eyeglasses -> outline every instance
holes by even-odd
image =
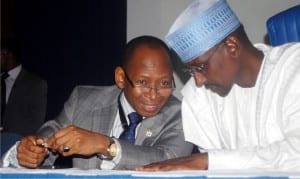
[[[185,67],[183,70],[184,73],[188,73],[192,76],[194,76],[195,72],[196,73],[206,74],[207,72],[208,60],[209,62],[210,56],[207,61],[204,63],[200,64],[196,66],[190,67]]]
[[[140,89],[141,91],[145,93],[150,93],[152,89],[153,90],[157,93],[162,94],[168,93],[173,91],[176,87],[175,82],[173,77],[172,75],[172,80],[163,80],[159,82],[158,87],[152,87],[148,84],[147,80],[141,79],[142,80],[137,80],[135,83],[130,79],[125,70],[124,71],[125,77],[127,81],[128,81],[132,88]]]
[[[225,42],[222,42],[216,46],[213,51],[209,56],[205,62],[194,66],[192,67],[187,67],[184,69],[182,70],[186,73],[189,73],[192,77],[196,73],[206,74],[208,69],[208,64],[210,60],[214,55],[216,52]]]

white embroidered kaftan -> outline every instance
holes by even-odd
[[[186,140],[196,144],[200,147],[202,151],[207,151],[209,158],[209,170],[224,169],[256,169],[288,171],[300,171],[300,43],[296,43],[273,48],[262,44],[257,44],[256,47],[263,51],[265,56],[255,86],[251,88],[244,88],[234,85],[228,96],[222,97],[208,90],[204,87],[196,88],[194,80],[192,77],[182,90],[183,97],[182,108],[184,129]]]

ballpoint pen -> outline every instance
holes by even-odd
[[[40,143],[42,144],[37,144],[35,145],[43,148],[46,148],[50,150],[53,150],[51,148],[46,145],[46,143]],[[68,146],[64,145],[63,146],[63,152],[68,152],[70,149]]]

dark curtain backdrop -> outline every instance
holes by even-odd
[[[14,6],[15,21],[14,25],[15,35],[20,42],[21,48],[21,55],[24,67],[46,79],[48,83],[48,97],[47,120],[56,116],[61,110],[65,101],[67,100],[73,88],[77,85],[110,85],[114,84],[114,67],[120,63],[121,55],[126,43],[126,0],[26,0],[15,0]]]

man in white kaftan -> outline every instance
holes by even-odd
[[[193,170],[242,170],[257,169],[265,171],[300,171],[300,43],[287,44],[277,47],[271,47],[261,44],[254,45],[250,42],[243,26],[225,0],[195,0],[182,12],[172,25],[166,38],[166,42],[177,54],[192,76],[182,90],[183,97],[182,106],[183,124],[185,139],[197,145],[200,149],[200,153],[189,156],[147,165],[136,169],[144,171]]]
[[[183,101],[182,108],[185,139],[203,148],[201,150],[208,152],[209,160],[209,169],[270,169],[289,170],[296,171],[300,169],[300,43],[296,43],[273,48],[260,44],[255,46],[263,51],[265,55],[263,61],[255,86],[248,88],[243,88],[235,84],[229,93],[226,97],[222,97],[215,93],[204,88],[197,88],[193,79],[191,78],[182,91],[183,95]]]

